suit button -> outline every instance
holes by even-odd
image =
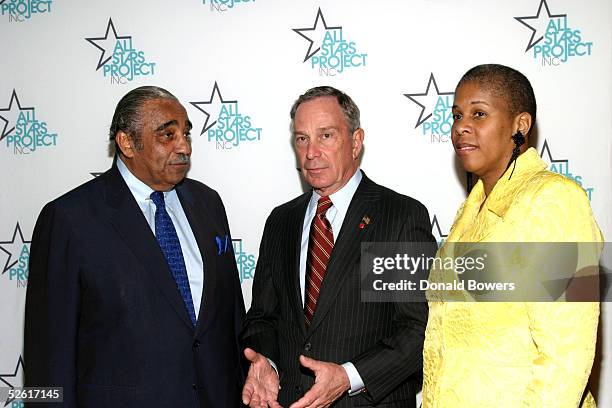
[[[194,382],[194,384],[192,384],[192,388],[195,390],[197,390],[197,386]]]
[[[310,351],[312,347],[312,344],[309,342],[308,342],[304,344],[304,350],[306,351]]]
[[[297,386],[296,384],[295,389],[296,392],[301,394],[302,393],[303,393],[302,387],[298,385]]]
[[[196,339],[193,343],[193,348],[195,349],[199,348],[200,344],[201,343],[197,340]]]

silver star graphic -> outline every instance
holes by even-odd
[[[230,104],[228,103],[236,104],[238,100],[224,100],[220,92],[217,82],[215,81],[209,101],[195,102],[190,102],[190,104],[207,116],[200,135],[204,134],[208,130],[214,126],[217,122],[219,115],[224,104]],[[210,105],[206,110],[201,105]]]
[[[455,92],[440,92],[434,77],[433,73],[431,73],[425,93],[421,93],[403,94],[409,99],[421,107],[421,111],[415,127],[416,128],[429,119],[432,115],[440,95],[453,95]],[[430,91],[432,83],[436,93]]]
[[[432,232],[435,236],[436,235],[442,239],[448,238],[448,234],[443,234],[438,220],[436,215],[434,215],[431,222],[432,228]]]
[[[551,14],[546,0],[541,0],[537,12],[536,16],[517,17],[513,17],[518,21],[532,31],[531,37],[525,51],[525,53],[542,40],[551,18],[557,18],[566,17],[568,14],[557,14],[553,15]],[[541,14],[543,5],[546,11],[546,15]]]
[[[94,37],[86,38],[84,39],[93,45],[97,48],[102,51],[96,70],[98,70],[109,61],[112,57],[114,49],[116,45],[117,40],[122,39],[130,39],[132,36],[117,36],[117,33],[111,18],[109,20],[104,37]],[[113,36],[109,39],[109,31],[112,29]],[[109,55],[105,57],[108,50]],[[99,45],[100,42],[103,46]]]
[[[19,260],[24,245],[28,244],[28,246],[31,242],[24,239],[22,231],[19,223],[17,223],[11,241],[6,241],[0,242],[0,250],[8,255],[4,268],[2,270],[2,274],[11,269]],[[19,240],[16,240],[17,234],[19,234]],[[13,259],[13,255],[15,255],[17,259]]]
[[[32,115],[30,116],[33,117],[34,111],[34,107],[22,107],[18,98],[15,90],[13,90],[11,98],[8,107],[0,110],[0,120],[4,121],[4,126],[2,131],[0,134],[0,140],[2,140],[7,136],[13,132],[16,126],[19,116],[20,112],[25,111],[31,111]]]
[[[5,386],[11,389],[22,386],[23,378],[23,370],[24,364],[23,357],[20,355],[16,366],[13,373],[5,374],[0,374],[0,386]],[[4,405],[5,407],[15,400],[13,399],[7,399]]]
[[[545,159],[544,155],[546,151],[546,155],[548,156],[548,160],[550,164],[559,163],[565,163],[565,168],[569,170],[568,167],[569,160],[567,159],[554,159],[552,156],[547,140],[544,140],[543,146],[540,153],[540,158]]]
[[[324,40],[326,32],[329,30],[342,30],[341,26],[328,27],[323,16],[321,9],[319,8],[312,28],[306,28],[294,29],[292,30],[309,42],[309,47],[303,62],[305,62],[319,51]],[[306,35],[305,32],[313,32],[309,35]],[[323,25],[318,25],[320,21]]]

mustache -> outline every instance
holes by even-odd
[[[169,160],[169,164],[190,164],[190,158],[188,155],[181,153],[180,152],[177,156],[177,158],[170,161]]]

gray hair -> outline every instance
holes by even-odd
[[[296,100],[293,105],[290,112],[291,122],[291,130],[293,133],[295,115],[298,108],[301,104],[319,97],[330,96],[335,97],[346,119],[349,130],[351,134],[360,128],[360,112],[358,107],[352,99],[348,95],[341,91],[330,86],[320,86],[309,89]]]
[[[135,149],[143,149],[141,132],[143,124],[141,120],[140,110],[144,103],[150,100],[159,99],[170,99],[178,102],[178,99],[168,91],[160,87],[152,86],[142,86],[132,90],[125,95],[118,103],[115,110],[109,132],[109,140],[114,142],[116,155],[120,152],[116,138],[117,132],[122,131],[134,140]]]

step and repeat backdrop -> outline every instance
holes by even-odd
[[[465,178],[455,158],[450,140],[454,88],[463,73],[474,65],[493,62],[512,66],[527,75],[534,87],[539,107],[534,145],[552,170],[573,179],[583,187],[606,239],[612,238],[612,3],[608,0],[516,0],[511,2],[483,0],[416,0],[404,1],[330,0],[315,1],[251,0],[142,0],[124,1],[0,0],[0,323],[0,386],[21,386],[23,373],[22,336],[30,241],[37,216],[45,203],[108,169],[113,161],[108,148],[108,130],[116,102],[131,89],[148,83],[164,87],[179,97],[194,125],[192,167],[189,176],[210,185],[220,193],[226,205],[245,301],[249,307],[258,248],[266,217],[274,207],[300,194],[305,188],[297,171],[289,130],[289,110],[296,97],[312,86],[328,84],[348,92],[360,107],[366,136],[362,167],[374,181],[421,200],[429,208],[434,236],[441,241],[446,237],[459,204],[465,199]],[[603,303],[599,345],[592,381],[600,406],[612,408],[612,306]],[[604,255],[603,265],[611,269],[610,254]]]

